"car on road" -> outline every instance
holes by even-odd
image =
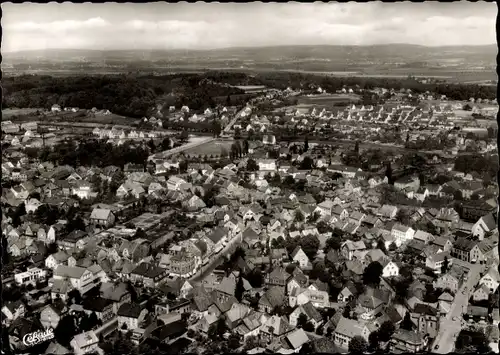
[[[457,319],[457,317],[455,316],[451,319],[454,321],[458,320]]]
[[[439,349],[439,345],[436,345],[434,349],[436,350]]]

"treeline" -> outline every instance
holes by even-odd
[[[77,145],[73,139],[59,143],[52,147],[46,147],[38,152],[38,158],[43,161],[50,161],[59,165],[67,165],[75,167],[82,166],[91,166],[104,167],[112,165],[122,168],[128,163],[139,164],[144,165],[149,155],[148,149],[142,146],[135,146],[129,143],[118,146],[103,141],[95,140],[82,141]]]
[[[446,95],[449,99],[458,100],[468,100],[471,98],[496,99],[496,87],[466,84],[431,83],[427,84],[421,83],[412,78],[388,78],[366,77],[329,77],[317,74],[286,72],[263,72],[252,75],[248,75],[241,73],[229,73],[209,72],[206,75],[215,81],[221,81],[226,82],[232,85],[263,85],[271,88],[284,89],[288,88],[305,90],[310,89],[311,85],[317,86],[331,93],[346,87],[354,87],[358,86],[362,89],[370,90],[377,87],[388,88],[392,88],[396,90],[405,89],[409,89],[416,93],[424,93],[428,91],[440,95]]]
[[[496,87],[465,84],[422,84],[411,78],[400,79],[392,78],[346,77],[329,77],[313,74],[282,72],[266,72],[249,75],[242,73],[234,73],[211,71],[203,74],[185,73],[160,76],[126,74],[120,75],[83,76],[57,77],[34,75],[26,75],[3,78],[3,107],[37,108],[42,107],[49,109],[54,104],[70,107],[107,109],[116,114],[133,117],[140,117],[150,114],[158,102],[167,107],[173,105],[179,108],[184,105],[189,106],[191,110],[198,111],[221,104],[221,98],[226,98],[224,104],[238,105],[249,98],[242,90],[232,86],[236,85],[263,85],[270,88],[285,89],[289,87],[296,89],[309,90],[314,87],[320,87],[329,92],[334,92],[345,87],[358,87],[364,89],[372,89],[376,87],[399,89],[410,89],[415,93],[423,93],[427,91],[456,100],[468,100],[472,98],[496,99]]]
[[[207,80],[203,75],[195,74],[176,74],[164,76],[145,76],[123,75],[58,77],[25,75],[21,76],[4,78],[3,83],[3,96],[2,103],[4,107],[36,108],[41,107],[49,109],[56,103],[64,107],[75,107],[89,109],[95,107],[99,109],[107,109],[116,114],[138,118],[149,114],[158,101],[179,107],[186,105],[193,110],[203,110],[208,107],[214,107],[216,103],[214,98],[245,94],[242,90]]]

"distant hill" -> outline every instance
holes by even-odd
[[[323,45],[293,46],[249,47],[226,48],[209,50],[114,50],[110,51],[78,49],[54,49],[3,53],[4,60],[9,61],[65,61],[82,60],[91,61],[114,60],[120,59],[124,61],[145,60],[172,60],[186,58],[201,60],[220,59],[227,59],[231,58],[252,61],[303,59],[318,60],[325,59],[333,61],[342,60],[360,62],[369,60],[376,61],[416,61],[440,59],[448,59],[460,58],[466,60],[478,60],[489,62],[496,62],[497,45],[430,47],[406,44],[387,44],[385,45],[357,46]]]

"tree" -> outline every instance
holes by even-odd
[[[309,170],[313,169],[314,165],[314,162],[312,158],[306,155],[300,164],[300,169],[303,170]]]
[[[364,285],[368,285],[376,287],[380,284],[381,276],[383,272],[383,268],[381,264],[377,261],[374,261],[369,264],[365,269],[363,275],[363,283]]]
[[[487,353],[491,353],[491,349],[489,345],[489,341],[483,331],[472,331],[463,329],[459,334],[457,338],[455,346],[457,351],[461,352],[474,353],[479,353],[483,354]]]
[[[214,136],[214,137],[218,138],[220,135],[222,130],[221,127],[220,123],[216,120],[214,120],[213,126],[212,128]]]
[[[443,262],[443,264],[441,266],[441,272],[442,274],[446,274],[448,270],[449,265],[449,261],[446,255]]]
[[[386,166],[385,176],[387,177],[388,181],[389,184],[393,184],[393,180],[392,173],[391,163],[389,161]]]
[[[359,155],[359,141],[357,141],[356,140],[355,145],[354,151],[356,155]]]
[[[234,133],[234,139],[240,139],[241,137],[241,129],[238,127],[236,127]]]
[[[243,277],[242,279],[241,273],[236,284],[235,289],[235,298],[240,302],[242,301],[244,290]]]
[[[391,338],[395,331],[395,327],[393,323],[389,321],[385,321],[380,327],[378,331],[378,336],[381,342],[388,342]]]
[[[252,287],[257,288],[263,287],[262,286],[264,281],[262,273],[258,268],[255,268],[249,272],[246,276],[246,278]]]
[[[308,321],[307,317],[304,313],[300,313],[299,317],[297,319],[297,327],[299,328],[303,328],[304,326]]]
[[[243,151],[245,155],[248,154],[249,148],[249,144],[247,139],[243,140]]]
[[[309,234],[304,237],[300,240],[300,245],[305,254],[307,255],[310,260],[314,259],[316,255],[320,245],[320,242],[316,235]]]
[[[308,139],[307,135],[304,140],[304,152],[307,152],[309,148]]]
[[[57,342],[64,346],[69,346],[70,342],[77,333],[78,335],[78,329],[76,325],[76,319],[71,315],[65,315],[59,322],[57,326],[54,330],[54,336]]]
[[[313,332],[314,330],[314,325],[309,321],[303,326],[303,330],[307,332]]]
[[[295,222],[299,222],[299,223],[304,221],[305,219],[304,215],[301,210],[296,210],[295,213],[295,219],[294,217]]]
[[[254,159],[248,159],[247,163],[247,167],[246,167],[248,171],[258,171],[259,169],[259,167]]]
[[[401,329],[403,329],[411,331],[413,328],[413,321],[412,323],[410,312],[406,312],[406,313],[400,326]]]
[[[349,349],[348,349],[350,353],[363,353],[367,350],[368,346],[368,345],[366,341],[363,337],[359,336],[354,336],[349,343]]]
[[[368,340],[369,346],[370,351],[374,351],[378,350],[379,344],[379,340],[378,331],[373,331],[375,332],[370,333]]]
[[[183,130],[180,135],[179,138],[179,139],[181,142],[182,143],[186,143],[188,141],[189,137],[189,135],[187,131],[185,130]]]

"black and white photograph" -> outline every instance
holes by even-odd
[[[493,2],[350,2],[212,3],[208,2],[94,3],[2,3],[1,230],[1,355],[255,354],[499,353],[498,148],[497,4]]]

